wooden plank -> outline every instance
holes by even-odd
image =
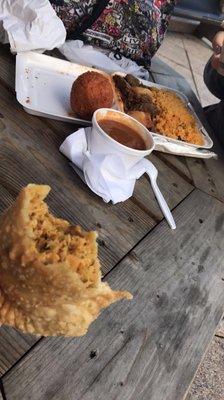
[[[177,73],[173,70],[173,77],[169,67],[167,68],[166,64],[157,59],[156,64],[160,72],[161,73],[153,73],[154,80],[158,83],[172,88],[184,93],[189,99],[202,122],[214,142],[213,150],[218,154],[218,160],[211,159],[207,160],[204,160],[192,158],[186,158],[186,163],[191,180],[196,187],[211,195],[216,197],[224,202],[224,182],[223,177],[224,161],[223,150],[214,133],[209,126],[205,118],[202,107],[200,105],[196,96],[191,89],[188,83]],[[178,157],[172,159],[168,158],[171,163],[175,166],[176,161]]]
[[[114,206],[105,204],[86,187],[73,172],[66,158],[59,153],[58,149],[65,136],[63,132],[59,134],[48,128],[40,120],[25,113],[18,106],[13,96],[6,89],[2,88],[0,94],[1,111],[3,116],[0,120],[0,136],[2,140],[1,152],[3,160],[0,167],[0,182],[5,189],[15,197],[21,187],[29,182],[45,182],[52,186],[54,193],[49,198],[49,202],[53,209],[58,214],[82,225],[87,229],[92,229],[101,226],[100,237],[107,244],[102,249],[102,259],[105,273],[117,262],[163,217],[150,189],[148,181],[143,179],[139,182],[134,199]],[[160,170],[159,181],[162,190],[168,199],[171,208],[175,207],[180,201],[190,193],[192,186],[172,170],[168,171],[166,164],[161,161],[152,158]],[[117,238],[118,234],[120,238],[120,245],[117,245]],[[133,220],[138,222],[133,230]],[[18,168],[19,164],[24,168]],[[6,200],[5,206],[9,205]]]
[[[12,92],[1,86],[0,95],[1,112],[0,123],[0,155],[1,159],[0,168],[0,189],[1,195],[0,212],[12,203],[22,186],[30,182],[47,183],[52,186],[53,191],[49,198],[50,207],[57,215],[68,219],[74,223],[79,223],[87,229],[97,229],[100,235],[99,250],[103,273],[107,273],[135,244],[143,238],[156,223],[160,221],[163,217],[155,200],[147,179],[143,178],[138,182],[133,199],[115,206],[105,204],[86,187],[73,172],[67,160],[58,151],[59,146],[66,136],[67,132],[54,130],[41,119],[26,114],[18,104]],[[166,197],[171,208],[175,207],[179,202],[191,192],[192,186],[175,171],[167,167],[166,163],[152,155],[152,159],[160,170],[159,179],[160,186]],[[0,347],[0,370],[2,374],[16,362],[29,348],[30,342],[18,335],[16,350],[12,349],[7,350],[5,346]],[[11,337],[15,334],[11,328],[4,332],[8,342],[13,342]],[[119,235],[119,244],[116,240]]]
[[[73,172],[66,158],[59,153],[58,148],[64,138],[63,133],[60,138],[58,134],[48,128],[37,119],[25,113],[19,109],[15,100],[13,103],[13,96],[2,88],[0,95],[1,112],[5,116],[0,121],[1,126],[0,136],[2,143],[0,149],[2,160],[0,167],[0,183],[5,189],[1,201],[4,207],[8,206],[9,196],[5,197],[5,192],[11,194],[11,198],[15,198],[20,188],[30,182],[49,183],[52,187],[53,191],[49,198],[49,203],[52,209],[59,215],[83,226],[87,229],[95,229],[100,227],[100,238],[105,241],[105,246],[102,246],[101,258],[106,272],[135,245],[136,241],[140,240],[155,224],[155,221],[131,201],[116,206],[108,205],[94,195],[90,191]],[[139,218],[139,225],[133,230],[133,225],[128,219],[131,215],[135,221]],[[121,243],[120,252],[117,243],[118,231]]]
[[[107,279],[113,288],[129,289],[135,297],[132,302],[124,301],[116,304],[103,312],[85,337],[72,339],[56,338],[44,339],[7,374],[3,377],[3,381],[6,397],[12,400],[57,400],[61,399],[88,400],[114,399],[131,400],[178,400],[182,399],[207,348],[222,315],[222,306],[224,299],[223,283],[224,275],[223,249],[224,243],[224,211],[222,203],[202,192],[196,190],[176,208],[174,214],[178,227],[176,232],[170,231],[164,221],[158,225],[121,263],[108,274]]]
[[[0,53],[2,56],[2,60],[0,57],[0,77],[9,88],[14,89],[14,73],[15,65],[14,67],[15,62],[14,57],[10,54],[8,46],[0,46]],[[65,123],[44,118],[41,118],[42,122],[55,132],[57,132],[58,137],[61,137],[62,133],[64,137],[77,129],[77,125],[73,124]],[[175,166],[171,165],[165,154],[163,158],[164,163],[171,166],[171,168],[175,168],[175,172],[185,179],[187,177],[187,181],[190,182],[188,175],[188,170],[184,163],[185,162],[180,162],[176,161]],[[154,209],[151,215],[155,215],[156,220],[161,217],[161,213],[155,201],[153,199],[153,206]],[[174,198],[172,194],[169,189],[170,198]],[[174,182],[174,184],[179,186],[179,182]],[[171,202],[170,206],[172,207],[173,205]],[[162,166],[164,170],[165,165]],[[58,56],[58,52],[56,55]],[[181,193],[182,191],[180,187]],[[172,74],[172,68],[171,71]]]
[[[8,46],[4,46],[0,45],[0,55],[1,53],[0,62],[0,78],[4,84],[12,90],[14,90],[14,83],[15,63],[15,59],[10,53]],[[63,133],[64,137],[65,136],[77,130],[77,124],[66,123],[59,121],[44,118],[40,118],[45,125],[54,130],[59,136]],[[184,170],[184,178],[188,174],[188,170],[184,163],[185,162],[178,162],[178,160],[175,164],[175,172],[180,173],[181,177],[183,168]],[[157,59],[154,60],[155,67],[159,71],[161,70],[160,59],[157,63]],[[169,74],[173,74],[174,69],[167,67],[166,72],[167,74],[169,68]],[[58,57],[60,53],[56,52],[54,55]],[[166,163],[166,154],[164,159]]]
[[[1,83],[2,83],[7,86],[14,90],[15,84],[15,56],[13,56],[10,52],[9,46],[0,44],[0,77]]]
[[[22,184],[28,183],[30,179],[36,182],[36,171],[40,163],[41,169],[39,167],[39,176],[46,179],[48,170],[54,175],[54,181],[57,177],[51,166],[55,164],[55,152],[63,139],[76,128],[70,125],[28,116],[20,109],[11,94],[2,89],[0,98],[1,102],[1,110],[3,117],[0,121],[1,128],[4,132],[4,141],[7,137],[7,149],[3,148],[4,163],[2,165],[2,171],[4,175],[1,180],[2,184],[1,192],[3,201],[0,206],[1,210],[11,204]],[[148,181],[144,178],[141,183],[137,185],[135,192],[135,196],[127,214],[126,205],[122,204],[119,208],[119,213],[125,216],[124,221],[128,228],[133,230],[133,222],[140,220],[137,230],[139,230],[140,235],[138,239],[143,236],[152,225],[148,222],[145,226],[146,230],[142,230],[142,226],[141,215],[145,215],[146,212],[149,217],[148,220],[153,221],[153,225],[162,218],[162,216],[153,196],[149,194]],[[160,162],[159,168],[164,171],[159,178],[167,196],[170,206],[173,207],[188,194],[191,189],[178,175],[166,171],[166,163]],[[25,337],[18,335],[16,350],[10,349],[10,357],[1,348],[1,373],[3,373],[17,361],[29,348],[31,344]],[[5,47],[0,62],[0,76],[4,84],[12,90],[14,86],[14,59]],[[102,252],[107,254],[107,259],[108,267],[104,268],[105,273],[114,263],[108,255],[107,242],[112,242],[107,229],[106,233],[100,212],[98,212],[99,218],[93,224],[88,220],[87,229],[96,228],[100,231],[101,238],[100,257]],[[60,170],[63,177],[69,172],[69,181],[66,186],[72,186],[74,179],[79,188],[84,186],[75,177],[70,170],[66,161],[63,157],[58,154],[58,161],[60,157],[60,165],[63,163],[64,168],[54,168]],[[58,206],[58,199],[53,201],[52,207],[60,215],[71,219],[71,213],[66,213],[66,211]],[[122,233],[121,240],[125,249],[128,238],[126,225]],[[8,334],[7,339],[10,342],[14,333],[13,329],[8,328],[4,335]],[[17,163],[26,167],[30,174],[16,167]],[[48,149],[48,155],[47,160],[42,158],[43,149]],[[30,167],[33,163],[33,158],[38,161],[35,167],[35,171]],[[37,132],[41,135],[41,142],[36,144]],[[167,183],[167,175],[169,175],[171,182],[171,191]],[[120,214],[116,219],[117,230],[120,223]],[[69,208],[70,204],[73,200],[71,195],[66,208]],[[117,246],[115,243],[112,252],[116,254]],[[135,239],[130,243],[130,249],[135,243]],[[80,193],[76,191],[75,197],[80,196]],[[30,157],[27,157],[27,148],[30,153]],[[83,218],[81,216],[79,224],[83,222]],[[49,154],[49,149],[54,150],[52,157],[52,150]],[[18,158],[14,155],[19,151]],[[62,205],[65,199],[61,197]],[[118,258],[122,257],[124,253],[122,253]],[[11,163],[13,159],[13,169]],[[85,199],[89,205],[89,200]],[[7,182],[5,178],[7,174]]]
[[[17,360],[30,349],[32,345],[36,343],[39,339],[31,335],[26,335],[16,330],[5,326],[0,327],[0,377],[14,365]],[[10,54],[9,50],[9,46],[4,46],[0,45],[0,78],[1,84],[11,89],[14,94],[15,70],[15,57]],[[15,197],[5,189],[5,187],[1,186],[0,191],[1,195],[0,208],[0,213],[10,204],[11,204]],[[2,131],[5,127],[3,120],[5,121],[4,117],[1,113],[0,120],[0,131]],[[0,133],[0,141],[2,146],[2,136]],[[0,394],[0,400],[3,400],[1,393]],[[3,155],[4,158],[4,152]]]
[[[163,217],[150,191],[147,179],[143,179],[138,184],[135,191],[135,197],[130,201],[127,210],[127,203],[112,208],[115,217],[111,217],[111,206],[99,204],[95,196],[92,202],[93,197],[85,187],[71,171],[66,160],[58,152],[58,148],[63,139],[77,127],[72,125],[29,116],[20,108],[12,95],[2,88],[0,95],[2,117],[0,121],[1,136],[4,142],[2,149],[3,161],[1,165],[1,194],[2,200],[0,206],[1,210],[11,204],[21,187],[32,180],[38,182],[40,178],[53,186],[56,197],[50,197],[50,205],[57,214],[74,222],[84,224],[87,229],[98,229],[100,233],[100,257],[103,263],[103,272],[106,273],[138,241]],[[1,351],[0,374],[4,373],[26,352],[36,339],[30,340],[24,335],[16,335],[12,329],[7,328],[1,336]],[[180,179],[177,171],[167,173],[166,162],[157,161],[160,170],[164,171],[159,177],[161,187],[167,197],[170,207],[175,207],[192,189],[190,185],[185,182],[184,176]],[[4,46],[0,60],[0,74],[1,82],[13,92],[14,84],[14,58],[9,52],[8,48]],[[110,233],[111,227],[116,226],[117,233],[114,237],[114,245]],[[119,233],[122,251],[119,255],[116,237]],[[80,197],[74,209],[68,212],[76,196]],[[10,348],[6,350],[5,344],[6,340],[11,343]],[[61,192],[61,187],[67,187],[67,191]],[[82,205],[88,205],[88,214]],[[63,179],[69,175],[69,180]],[[105,211],[101,213],[103,205]],[[82,218],[85,213],[86,219]],[[131,233],[132,240],[128,232]],[[11,336],[15,337],[13,341]]]
[[[37,337],[30,335],[25,335],[16,330],[9,327],[1,327],[0,330],[0,377],[20,358],[22,354],[26,353],[27,349],[28,351],[32,345],[38,341]]]
[[[188,167],[187,166],[187,162],[185,157],[178,157],[174,155],[164,153],[160,152],[156,152],[156,157],[160,159],[164,163],[171,169],[175,172],[185,180],[193,185],[193,181]]]
[[[192,188],[191,182],[185,174],[181,175],[179,168],[175,165],[175,169],[170,163],[167,162],[166,158],[156,154],[151,154],[149,158],[157,168],[159,172],[158,179],[158,183],[165,197],[167,202],[171,209],[175,206],[173,205],[179,203],[180,196],[181,192],[184,198],[188,195],[193,188]],[[145,176],[138,181],[135,188],[134,195],[131,200],[133,202],[144,208],[146,212],[150,213],[154,220],[158,222],[163,218],[163,216],[153,195],[152,188],[151,190],[149,179],[147,176]]]
[[[170,208],[174,207],[180,200],[189,193],[189,185],[186,184],[186,181],[190,183],[189,178],[187,175],[187,170],[183,162],[178,162],[175,167],[174,174],[170,171],[167,175],[167,168],[168,164],[166,158],[160,158],[161,161],[157,160],[153,155],[152,158],[153,162],[156,163],[161,173],[159,177],[163,189],[167,195],[174,200],[170,202]],[[48,135],[46,145],[54,146],[55,149],[55,143],[58,148],[61,143],[67,135],[67,131],[62,130],[59,132],[54,130],[54,132],[48,132]],[[153,214],[157,216],[157,219],[162,217],[159,208],[152,195],[152,200],[150,204],[150,208]],[[8,100],[7,105],[7,112],[12,100],[13,102],[13,109],[11,108],[12,112],[14,112],[14,107],[17,108],[17,104],[12,98],[8,99],[9,95],[5,91],[3,96],[2,101]],[[29,118],[29,123],[33,126],[39,126],[39,120],[35,116],[33,119]],[[145,205],[147,208],[148,200],[148,183],[144,185],[144,190],[141,184],[141,192],[145,191],[147,195],[147,200]],[[23,124],[27,116],[20,112],[19,118]],[[170,176],[170,187],[168,187],[168,182]],[[40,125],[42,131],[45,126]],[[164,179],[161,177],[164,170]],[[46,138],[41,137],[42,141]],[[170,164],[171,169],[174,167]],[[47,123],[42,119],[43,123]],[[12,113],[9,116],[11,119]],[[178,177],[180,176],[183,180]],[[176,188],[179,187],[179,190]]]
[[[214,196],[224,202],[224,183],[223,179],[224,161],[223,147],[219,142],[206,120],[202,110],[198,107],[196,110],[214,143],[213,150],[217,155],[219,159],[200,160],[190,159],[190,158],[186,160],[192,179],[194,185],[210,195]]]

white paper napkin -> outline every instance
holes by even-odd
[[[74,164],[74,169],[82,179],[82,175],[86,183],[92,191],[101,197],[106,202],[112,201],[114,204],[125,201],[132,196],[136,180],[145,173],[144,163],[139,162],[133,167],[127,170],[119,155],[111,154],[100,154],[92,155],[87,149],[88,134],[91,132],[91,128],[83,129],[83,128],[67,137],[60,147],[60,151]],[[77,168],[83,172],[83,175],[78,172]]]

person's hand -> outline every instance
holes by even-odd
[[[220,57],[221,50],[224,45],[224,31],[219,31],[215,36],[213,40],[212,45],[214,53],[211,60],[212,66],[214,69],[218,70],[219,67]]]

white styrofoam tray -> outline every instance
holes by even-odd
[[[21,53],[16,56],[16,84],[15,86],[17,99],[22,105],[27,112],[36,115],[59,120],[76,123],[80,125],[89,125],[91,122],[73,117],[70,105],[70,95],[71,87],[75,79],[81,74],[92,69],[87,67],[71,63],[67,61],[44,55],[32,52]]]
[[[49,118],[75,123],[81,126],[91,125],[91,122],[74,117],[70,105],[70,93],[73,82],[81,74],[90,70],[97,71],[96,69],[91,68],[72,63],[68,61],[33,52],[20,53],[16,57],[16,93],[17,99],[28,113]],[[182,146],[185,147],[208,149],[212,147],[213,143],[207,132],[201,123],[188,100],[186,96],[179,92],[170,88],[147,81],[141,80],[143,84],[149,87],[155,87],[175,92],[184,102],[192,114],[193,114],[198,126],[202,133],[204,138],[204,145],[200,146],[183,142],[158,134],[152,132],[158,144],[161,140],[161,145],[166,147],[170,144],[177,145],[178,149]],[[126,74],[117,73],[121,75]]]

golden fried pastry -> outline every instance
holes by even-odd
[[[77,117],[87,120],[91,120],[93,114],[97,109],[102,108],[111,108],[113,104],[114,98],[114,90],[111,82],[111,78],[105,74],[100,73],[93,71],[89,71],[79,76],[74,82],[71,90],[70,99],[71,107]]]
[[[16,201],[2,216],[0,220],[0,324],[10,325],[29,333],[47,336],[63,335],[68,336],[80,336],[85,334],[91,322],[96,319],[101,310],[117,300],[124,298],[129,299],[133,297],[127,292],[114,292],[107,283],[101,282],[100,264],[97,255],[96,232],[84,232],[80,227],[71,226],[67,221],[54,217],[49,211],[44,199],[50,191],[50,186],[30,184],[22,190]]]

